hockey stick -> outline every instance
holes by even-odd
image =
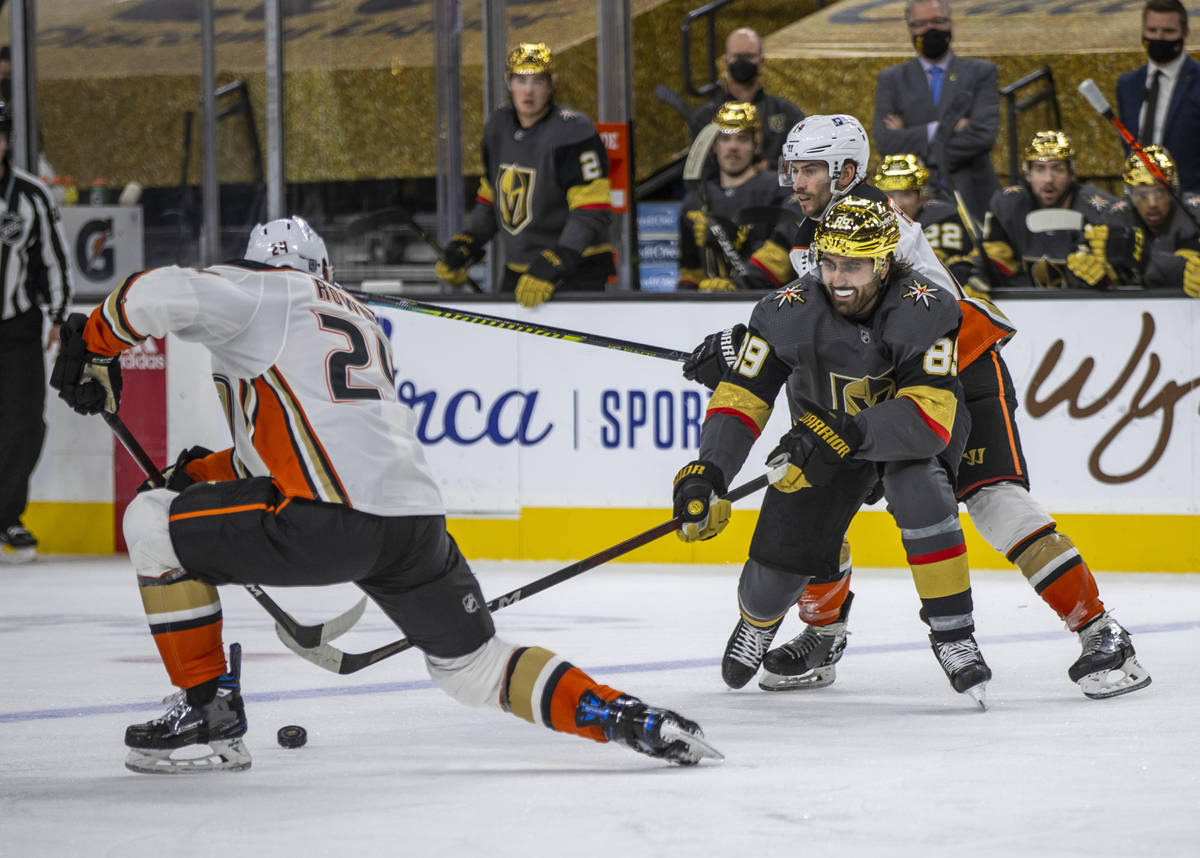
[[[399,296],[381,295],[350,290],[342,290],[363,302],[455,320],[479,324],[520,333],[525,333],[621,351],[641,355],[682,362],[689,358],[690,352],[679,351],[651,345],[506,318],[470,312],[413,300]]]
[[[586,558],[487,602],[487,610],[494,612],[541,592],[656,540],[680,527],[683,521],[682,515],[672,519]],[[299,647],[277,627],[277,633],[284,644],[299,656],[329,671],[344,675],[356,672],[391,656],[411,648],[414,644],[406,638],[360,653],[348,653],[330,645],[308,648]],[[735,502],[765,487],[787,469],[786,463],[726,493],[721,499]]]
[[[1169,194],[1186,216],[1200,231],[1200,221],[1192,213],[1184,201],[1158,166],[1147,154],[1140,143],[1115,114],[1107,100],[1093,80],[1089,77],[1079,85],[1078,90],[1093,108],[1111,123],[1128,146],[1135,152],[1151,174]]]
[[[324,645],[343,634],[357,622],[365,610],[367,600],[365,596],[351,609],[324,623],[313,625],[300,624],[257,585],[245,584],[245,588],[276,622],[277,634],[290,636],[300,646],[317,646]],[[144,449],[118,415],[102,412],[102,417],[154,487],[163,487],[165,482],[164,476]]]
[[[683,182],[696,182],[701,202],[701,211],[705,219],[707,231],[715,240],[723,256],[739,277],[747,277],[749,270],[734,246],[722,224],[709,217],[709,204],[706,181],[703,176],[703,169],[720,129],[715,123],[709,123],[698,133],[689,150],[685,163],[683,174]],[[718,273],[709,258],[706,263],[707,274],[714,275]]]

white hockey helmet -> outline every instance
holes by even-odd
[[[324,242],[303,218],[292,216],[256,225],[251,232],[244,258],[274,267],[288,267],[332,282],[333,271]]]
[[[870,146],[867,134],[859,120],[848,114],[811,115],[797,123],[790,131],[783,146],[779,162],[779,182],[782,187],[792,187],[790,162],[823,161],[829,166],[832,198],[829,207],[851,192],[852,188],[867,177],[866,171],[870,157]],[[848,162],[855,165],[855,178],[847,188],[840,190],[836,189],[836,181],[842,169]]]

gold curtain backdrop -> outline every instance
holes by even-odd
[[[195,0],[41,0],[37,7],[39,98],[45,152],[60,174],[73,174],[81,184],[98,175],[118,184],[135,180],[147,186],[174,185],[180,178],[184,113],[199,110],[200,42]],[[436,167],[432,0],[286,0],[285,113],[288,181],[345,180],[434,175]],[[1117,74],[1144,61],[1139,42],[1140,2],[953,0],[956,51],[997,61],[1002,85],[1046,64],[1054,69],[1067,132],[1076,137],[1083,173],[1115,173],[1120,150],[1114,136],[1073,90],[1083,77],[1093,76],[1110,97]],[[870,122],[876,73],[912,53],[902,23],[902,0],[842,0],[819,12],[815,1],[740,0],[718,14],[719,40],[735,27],[749,25],[767,35],[766,88],[793,100],[807,112],[851,112]],[[633,0],[635,143],[639,177],[644,177],[688,145],[683,119],[651,95],[656,82],[681,90],[679,24],[702,0]],[[510,0],[508,41],[545,40],[555,49],[560,100],[596,117],[596,0]],[[218,85],[241,79],[247,84],[261,140],[265,137],[262,0],[218,0],[215,9]],[[482,117],[480,3],[463,0],[461,101],[464,161],[469,172],[478,171]],[[241,118],[226,120],[219,131],[221,180],[247,181],[253,164]],[[702,72],[703,26],[696,26],[692,60],[697,78]],[[198,133],[194,133],[190,181],[199,181]],[[998,145],[995,159],[1002,175],[1008,169]]]

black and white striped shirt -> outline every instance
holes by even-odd
[[[12,318],[43,302],[47,303],[52,320],[61,321],[72,292],[71,275],[58,211],[45,185],[32,174],[8,164],[5,176],[0,182],[0,320]]]

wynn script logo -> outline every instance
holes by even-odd
[[[1131,483],[1149,472],[1160,460],[1171,438],[1176,407],[1191,391],[1200,386],[1200,377],[1181,382],[1166,380],[1155,390],[1162,363],[1157,353],[1148,351],[1156,329],[1153,317],[1148,313],[1142,313],[1141,333],[1124,367],[1104,392],[1091,403],[1082,403],[1083,390],[1096,367],[1093,357],[1084,358],[1069,379],[1043,397],[1042,387],[1057,368],[1064,350],[1064,340],[1056,340],[1046,353],[1031,380],[1026,397],[1026,407],[1033,418],[1043,417],[1064,401],[1072,418],[1087,418],[1122,399],[1127,404],[1121,416],[1093,448],[1088,460],[1089,473],[1099,482],[1111,484]],[[1101,466],[1101,460],[1106,450],[1116,442],[1131,422],[1142,419],[1157,419],[1159,427],[1155,442],[1140,465],[1124,473],[1108,473]],[[1141,368],[1140,380],[1134,378]]]

